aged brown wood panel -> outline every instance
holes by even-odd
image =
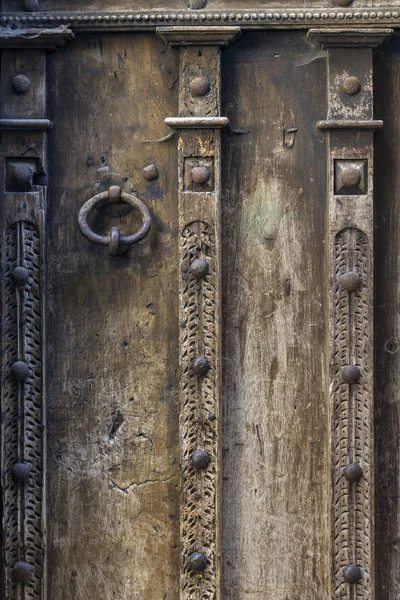
[[[262,600],[317,600],[328,597],[330,584],[330,449],[327,337],[328,333],[325,252],[326,183],[325,138],[317,133],[315,123],[325,113],[325,55],[308,45],[302,33],[244,33],[240,43],[223,52],[224,87],[223,102],[232,127],[223,144],[222,220],[223,281],[223,596],[225,600],[242,600],[247,597]]]
[[[180,478],[178,432],[178,257],[177,234],[178,214],[175,142],[145,143],[166,135],[165,116],[176,113],[178,67],[177,52],[167,48],[155,34],[114,35],[78,37],[74,44],[48,59],[49,111],[56,125],[51,143],[51,187],[48,220],[49,243],[47,247],[48,299],[47,329],[49,341],[47,356],[48,389],[49,597],[61,600],[108,599],[173,600],[179,593],[179,496]],[[122,256],[110,257],[106,247],[94,245],[81,235],[77,222],[78,210],[93,194],[107,188],[112,182],[137,195],[151,209],[153,224],[149,236]],[[131,233],[138,224],[133,212],[126,216],[109,217],[98,213],[90,224],[98,233],[108,232],[111,225],[121,226],[122,233]],[[160,176],[147,181],[141,169],[154,163]]]
[[[398,94],[400,83],[400,39],[397,33],[391,41],[375,59],[374,80],[376,116],[385,120],[385,127],[376,135],[375,144],[375,248],[375,325],[376,371],[375,394],[375,452],[376,474],[376,542],[377,570],[376,574],[377,596],[380,600],[392,600],[400,596],[400,520],[399,439],[400,435],[399,342],[399,263],[400,257],[399,236],[400,218],[398,196],[400,174],[399,170],[400,160],[398,140],[400,133],[400,125],[398,117]]]

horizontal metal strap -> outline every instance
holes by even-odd
[[[48,130],[53,129],[54,125],[50,120],[46,119],[0,119],[0,131],[44,131]]]
[[[226,117],[167,117],[164,122],[170,127],[176,129],[216,129],[225,128],[229,123],[229,119]]]
[[[317,122],[317,128],[324,131],[329,130],[347,130],[351,129],[370,130],[374,130],[379,129],[383,127],[383,121],[379,120],[326,120]]]

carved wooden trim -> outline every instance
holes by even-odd
[[[220,118],[220,91],[221,87],[220,46],[237,37],[240,32],[237,28],[203,31],[187,28],[176,36],[170,28],[161,29],[157,33],[172,45],[180,45],[179,117],[166,119],[166,123],[179,128],[178,155],[180,253],[181,265],[180,294],[180,356],[181,378],[180,387],[181,403],[180,426],[182,473],[182,498],[180,524],[181,546],[181,567],[180,590],[181,600],[191,600],[196,597],[211,600],[220,599],[220,393],[220,157],[221,129],[228,121]],[[206,35],[207,45],[203,44]]]
[[[27,221],[16,221],[4,230],[2,259],[3,273],[2,289],[3,341],[2,381],[2,454],[1,458],[3,531],[4,535],[3,549],[4,597],[10,600],[32,600],[44,597],[45,545],[45,504],[44,499],[45,477],[45,446],[44,431],[45,421],[43,367],[43,303],[42,236],[38,225]],[[18,285],[17,268],[26,269],[27,279],[25,285]],[[26,379],[21,365],[19,373],[16,366],[19,362],[29,368]]]
[[[328,137],[329,209],[328,227],[330,288],[330,322],[332,455],[332,598],[339,600],[375,600],[374,514],[373,323],[373,130],[383,124],[373,120],[373,82],[372,49],[389,37],[391,30],[372,30],[335,31],[331,30],[310,31],[309,36],[328,49],[328,114],[325,122]]]
[[[371,320],[372,277],[370,260],[371,255],[368,237],[359,229],[352,227],[341,230],[335,237],[333,263],[333,387],[332,391],[333,413],[333,598],[362,598],[366,600],[374,598],[373,547],[373,418],[373,362]],[[356,565],[362,568],[362,576],[356,587],[356,596],[352,596],[351,586],[345,581],[344,571],[349,565]],[[356,289],[349,291],[346,284],[350,273],[356,277]],[[354,370],[356,383],[350,385],[347,380],[352,377],[351,368],[354,364],[361,374]]]
[[[2,139],[0,158],[3,174],[0,205],[1,313],[3,317],[1,325],[1,410],[2,414],[0,451],[1,459],[1,491],[0,516],[2,521],[0,596],[9,600],[46,600],[46,476],[45,317],[44,228],[47,193],[47,131],[53,124],[46,119],[46,52],[64,44],[73,37],[72,31],[63,30],[36,32],[36,41],[28,40],[26,32],[0,32],[1,62],[2,79],[1,83],[0,124]],[[22,62],[29,76],[21,75],[17,69]]]
[[[242,28],[258,29],[263,28],[298,28],[307,29],[311,26],[345,25],[349,26],[400,27],[400,7],[383,5],[372,8],[363,6],[339,8],[333,6],[329,8],[317,8],[311,4],[300,9],[287,6],[270,9],[266,6],[262,9],[232,10],[228,7],[224,10],[181,10],[178,5],[175,9],[147,11],[95,11],[90,13],[83,11],[59,11],[30,13],[22,12],[4,12],[0,18],[0,24],[4,27],[42,27],[66,25],[75,31],[93,31],[154,29],[163,25],[185,25],[193,27],[231,25],[238,25]]]

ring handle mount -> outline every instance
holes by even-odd
[[[79,212],[78,219],[78,224],[83,235],[91,242],[109,247],[109,251],[110,255],[116,255],[124,253],[130,245],[137,243],[146,237],[150,230],[152,222],[152,218],[149,210],[145,204],[139,199],[131,194],[121,191],[121,188],[117,186],[111,186],[108,191],[102,192],[89,199],[82,207]],[[88,223],[88,217],[91,211],[100,204],[104,203],[104,201],[114,204],[122,201],[138,211],[142,217],[142,226],[138,231],[130,235],[122,235],[118,227],[112,227],[110,234],[106,236],[95,233],[90,227]]]

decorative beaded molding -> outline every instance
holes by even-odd
[[[217,366],[216,362],[217,344],[216,300],[215,235],[212,227],[202,222],[187,224],[182,233],[181,242],[181,263],[182,267],[181,290],[181,387],[182,393],[181,416],[182,469],[183,481],[181,517],[181,543],[182,561],[181,584],[181,600],[191,600],[195,598],[214,600],[217,586],[216,507],[217,498],[218,424],[216,417],[218,411],[217,392]],[[207,568],[202,573],[195,573],[188,564],[188,559],[195,551],[204,554],[207,559]],[[200,378],[192,369],[193,360],[198,356],[207,356],[211,369]],[[208,273],[199,280],[190,272],[190,266],[195,259],[205,259],[208,263]],[[196,470],[192,464],[192,457],[197,450],[205,451],[211,460],[207,469]]]
[[[41,268],[41,244],[38,229],[33,223],[19,222],[9,227],[4,235],[2,304],[3,324],[3,347],[1,405],[2,418],[2,457],[1,466],[3,521],[2,526],[3,582],[4,588],[2,596],[8,600],[36,600],[44,597],[44,518],[43,514],[44,498],[44,420],[43,397]],[[11,375],[11,370],[16,361],[24,361],[29,367],[29,374],[26,380],[17,380]],[[15,267],[24,267],[30,274],[24,286],[16,285],[13,275]],[[23,585],[16,575],[14,568],[17,563],[26,563],[32,569],[21,574],[28,579]],[[24,481],[12,474],[16,464],[24,464],[28,469],[28,477]]]
[[[0,18],[0,24],[4,27],[54,27],[60,25],[69,25],[75,30],[102,30],[111,28],[126,29],[146,28],[151,29],[163,24],[209,25],[236,24],[244,28],[266,28],[277,27],[286,28],[290,27],[307,28],[311,25],[330,25],[335,24],[391,26],[400,27],[400,8],[392,7],[377,9],[366,8],[330,10],[324,9],[315,10],[311,7],[298,10],[285,9],[240,11],[165,11],[110,13],[103,12],[93,13],[71,12],[67,14],[62,12],[48,13],[4,13]]]
[[[334,598],[338,600],[369,600],[372,596],[369,570],[372,564],[371,527],[373,504],[371,479],[373,462],[372,455],[373,442],[372,425],[372,359],[368,320],[370,291],[368,287],[370,281],[369,250],[367,236],[357,228],[347,228],[338,233],[335,240],[334,251],[333,313],[334,323],[334,375],[332,396],[333,406],[333,531],[334,549],[333,558]],[[358,565],[362,571],[362,578],[354,589],[343,579],[343,569],[350,564]],[[358,383],[350,384],[343,381],[342,369],[350,364],[359,367],[361,374]],[[358,274],[361,286],[351,292],[342,288],[342,277],[350,272]],[[345,468],[349,463],[359,465],[362,469],[362,475],[358,481],[349,482],[345,476]]]

